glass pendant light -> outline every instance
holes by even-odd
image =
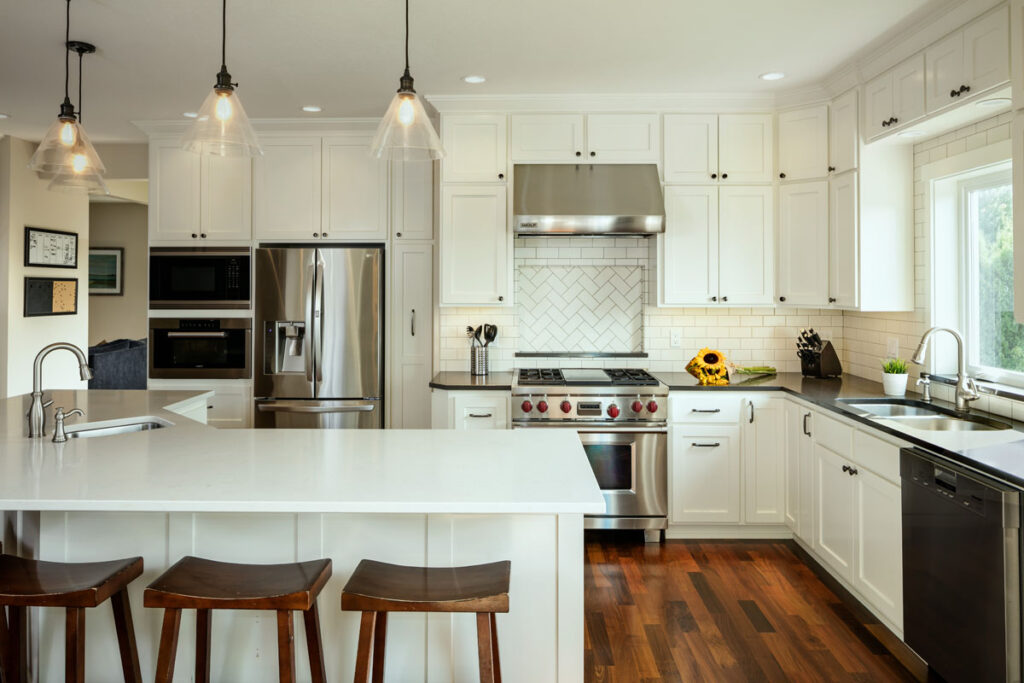
[[[70,0],[66,1],[65,78],[65,98],[61,104],[58,119],[50,127],[28,164],[28,168],[44,179],[56,179],[60,174],[75,179],[75,186],[106,193],[106,187],[102,179],[105,169],[76,115],[68,93],[69,79],[69,66]],[[67,181],[62,181],[57,187],[65,187]]]
[[[409,0],[405,2],[405,69],[400,81],[400,86],[378,127],[371,146],[371,154],[378,159],[413,161],[425,161],[443,158],[445,153],[438,135],[428,117],[422,102],[414,90],[409,68]]]
[[[222,2],[222,64],[214,88],[204,101],[193,124],[182,140],[183,148],[192,152],[222,156],[259,156],[263,153],[250,122],[235,90],[238,84],[232,82],[226,66],[226,0]]]
[[[56,190],[67,191],[81,189],[85,189],[91,194],[111,194],[100,173],[86,163],[87,155],[78,150],[73,150],[72,163],[72,168],[58,171],[48,186],[48,190]],[[80,128],[84,120],[82,112],[83,95],[82,97],[82,63],[84,54],[91,54],[96,51],[96,47],[89,43],[81,41],[69,41],[65,44],[69,51],[78,53],[79,61],[78,86],[79,84],[77,120]],[[88,146],[88,139],[80,129],[79,136]]]

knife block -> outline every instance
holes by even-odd
[[[805,358],[801,359],[801,370],[804,377],[824,378],[837,377],[842,374],[842,367],[835,350],[830,341],[826,341],[820,354],[815,354],[810,358]]]

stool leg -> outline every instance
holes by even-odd
[[[209,683],[210,679],[211,630],[212,612],[208,609],[197,609],[195,676],[196,683]]]
[[[85,608],[66,608],[66,650],[65,683],[85,683]]]
[[[159,647],[155,679],[156,683],[172,683],[174,668],[177,649],[181,615],[181,609],[165,609]]]
[[[5,682],[9,680],[9,673],[7,663],[7,649],[9,637],[7,625],[6,608],[4,605],[0,605],[0,680]]]
[[[277,610],[278,647],[279,671],[280,683],[294,683],[295,679],[294,634],[294,620],[292,612],[288,610]]]
[[[142,679],[134,628],[129,599],[127,591],[123,589],[111,596],[111,604],[113,611],[121,658],[125,683],[142,683]]]
[[[493,660],[492,659],[493,651],[491,639],[491,621],[488,613],[477,613],[478,649],[480,677],[481,683],[495,683]]]
[[[354,682],[357,683],[367,683],[370,671],[370,664],[372,645],[372,639],[377,613],[370,611],[362,612],[358,643]]]
[[[372,660],[373,658],[372,675],[372,683],[383,683],[384,679],[385,657],[385,648],[387,624],[387,612],[378,612],[376,616],[374,631]]]
[[[318,609],[315,601],[310,609],[303,612],[305,629],[311,674],[312,683],[326,683],[326,675]]]
[[[27,667],[26,632],[27,628],[26,613],[26,607],[11,605],[8,609],[8,615],[9,623],[8,627],[7,654],[6,658],[8,669],[9,683],[24,683],[27,679]]]
[[[496,625],[496,613],[490,613],[490,625],[492,649],[492,654],[494,673],[495,683],[501,683],[501,673],[498,640]]]

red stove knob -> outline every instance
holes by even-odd
[[[632,401],[631,408],[634,413],[641,413],[644,407],[643,403],[639,400]]]
[[[567,400],[563,400],[560,405],[560,408],[563,413],[567,413],[571,412],[572,408],[572,404]]]
[[[524,400],[521,405],[521,408],[524,413],[528,413],[532,411],[534,405],[528,400]]]
[[[618,417],[620,413],[620,410],[616,404],[610,404],[607,409],[607,415],[613,419]]]
[[[537,410],[541,413],[546,413],[549,407],[546,401],[542,400],[537,403]]]
[[[647,403],[647,408],[650,413],[656,413],[659,407],[657,401],[652,400]]]

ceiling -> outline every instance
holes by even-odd
[[[427,96],[464,94],[769,92],[806,85],[820,79],[868,43],[949,0],[733,0],[729,2],[666,0],[412,0],[412,69],[418,91]],[[232,0],[228,6],[228,68],[241,86],[238,92],[251,118],[300,117],[302,104],[323,106],[323,117],[382,115],[402,71],[402,0]],[[215,0],[74,0],[71,38],[93,42],[100,49],[85,60],[84,124],[94,141],[125,141],[145,139],[131,121],[176,119],[200,106],[219,67],[220,3]],[[57,113],[62,94],[64,0],[0,1],[0,111],[12,116],[0,122],[0,132],[38,140]],[[766,71],[785,71],[787,79],[769,84],[756,77]],[[468,85],[460,79],[469,73],[487,76],[485,85]],[[72,100],[78,100],[72,76]]]

